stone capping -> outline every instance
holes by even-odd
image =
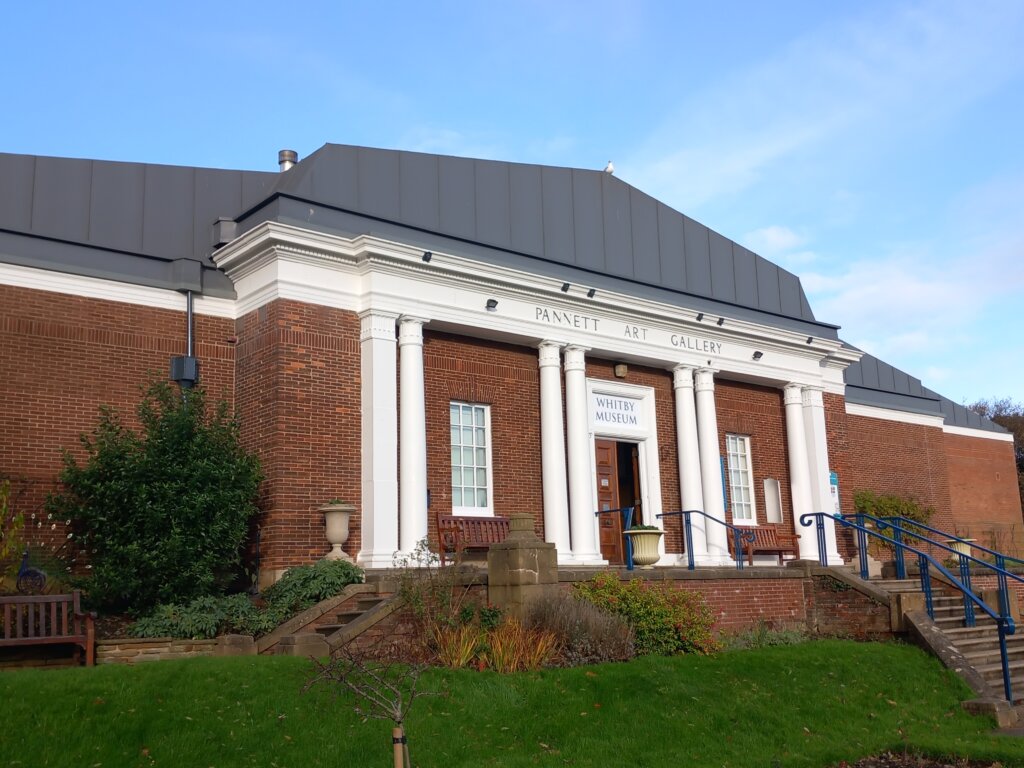
[[[285,637],[298,633],[355,595],[378,592],[377,585],[361,583],[348,585],[338,595],[325,599],[308,609],[287,620],[271,632],[259,639],[256,646],[258,654],[266,653],[275,646]]]
[[[217,639],[186,639],[163,637],[161,638],[115,638],[97,641],[96,646],[97,664],[123,663],[128,664],[173,659],[190,658],[214,655],[218,644]]]

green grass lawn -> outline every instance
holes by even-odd
[[[826,766],[894,748],[1002,761],[1005,766],[1024,765],[1024,740],[992,735],[993,722],[964,714],[958,704],[970,691],[934,660],[913,647],[822,640],[803,645],[727,653],[714,657],[643,658],[634,662],[506,676],[466,671],[430,671],[426,686],[447,688],[447,696],[418,699],[408,722],[411,755],[415,766],[730,766]],[[390,723],[373,720],[362,722],[353,712],[351,695],[300,691],[313,670],[310,661],[285,657],[246,657],[51,671],[27,670],[0,674],[0,766],[145,766],[279,766],[391,766]]]

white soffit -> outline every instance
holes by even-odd
[[[944,425],[943,429],[944,433],[974,438],[980,438],[1008,442],[1013,443],[1014,437],[1012,433],[1004,433],[952,425]]]
[[[109,301],[114,301],[155,308],[184,312],[187,302],[185,294],[172,290],[136,285],[106,279],[83,276],[18,265],[0,264],[0,284]],[[235,301],[228,299],[212,298],[196,295],[194,301],[194,311],[198,314],[235,319]]]

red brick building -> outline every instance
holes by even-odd
[[[25,510],[34,509],[56,480],[62,448],[73,448],[104,403],[131,414],[141,384],[179,357],[177,376],[189,378],[193,359],[206,390],[234,402],[246,442],[262,459],[261,567],[264,579],[327,552],[320,504],[338,497],[357,506],[346,550],[365,566],[386,567],[430,533],[437,513],[500,515],[526,510],[565,563],[592,564],[621,559],[621,521],[594,511],[633,506],[642,522],[665,527],[662,563],[675,564],[684,550],[679,520],[660,513],[690,508],[741,526],[779,525],[799,533],[799,556],[817,557],[816,533],[797,524],[800,514],[851,510],[856,489],[912,495],[937,509],[937,526],[1007,548],[1020,539],[1022,523],[1012,439],[1003,429],[923,387],[920,381],[842,342],[837,327],[816,319],[797,277],[606,173],[328,145],[296,165],[285,155],[279,173],[244,172],[0,154],[0,475],[19,480]],[[697,515],[693,548],[698,565],[730,563],[725,527]],[[828,559],[836,564],[850,555],[847,537],[826,529]]]

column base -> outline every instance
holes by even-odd
[[[695,567],[735,567],[735,561],[731,556],[727,555],[706,553],[708,554],[695,554],[694,559]],[[682,561],[685,565],[685,554]]]
[[[401,556],[401,553],[395,551],[385,552],[372,552],[362,551],[357,555],[356,564],[365,569],[390,569],[395,567],[395,560],[396,556]]]
[[[560,552],[559,554],[558,561],[561,566],[561,564],[581,566],[606,566],[610,563],[599,553],[571,553],[565,560]]]

